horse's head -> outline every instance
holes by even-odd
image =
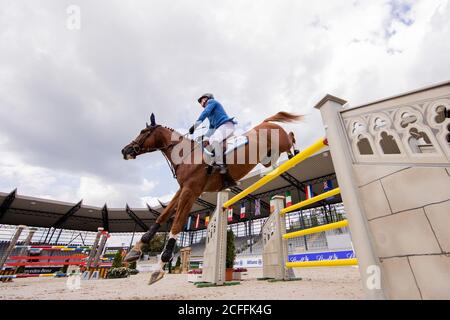
[[[138,156],[142,154],[155,151],[161,149],[161,140],[160,142],[156,133],[157,129],[161,126],[156,124],[155,117],[153,113],[150,118],[151,122],[150,125],[146,122],[146,126],[134,140],[123,148],[121,152],[125,160],[135,159]]]

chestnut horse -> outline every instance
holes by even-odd
[[[217,192],[226,188],[223,177],[219,172],[207,170],[209,166],[201,159],[196,164],[194,150],[198,147],[202,153],[202,149],[198,143],[189,139],[170,128],[156,124],[155,118],[152,113],[151,124],[146,126],[132,142],[123,148],[122,153],[125,160],[133,159],[142,154],[159,150],[165,156],[180,187],[170,202],[156,221],[129,252],[124,261],[129,262],[138,260],[142,253],[142,244],[148,244],[164,222],[171,216],[175,214],[169,237],[160,259],[160,270],[152,274],[149,284],[154,283],[164,276],[163,266],[172,259],[177,235],[182,231],[193,205],[203,192]],[[299,121],[303,119],[303,115],[295,115],[285,112],[280,112],[275,115],[266,119],[260,124],[245,134],[249,142],[245,146],[244,161],[238,161],[238,152],[234,152],[234,161],[227,161],[228,174],[234,181],[238,181],[248,174],[258,163],[263,163],[266,167],[270,167],[272,163],[265,163],[270,157],[272,162],[276,162],[279,155],[286,151],[291,158],[295,140],[293,132],[288,133],[280,126],[272,122],[286,123]],[[271,142],[272,136],[278,136],[278,141]],[[188,152],[184,149],[179,151],[182,145],[187,146]],[[255,149],[251,150],[251,146],[257,146],[258,150],[255,155]],[[275,145],[275,150],[270,149]]]

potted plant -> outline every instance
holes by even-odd
[[[202,270],[200,269],[193,269],[195,270],[190,270],[188,273],[188,282],[197,283],[202,281]]]
[[[130,274],[129,269],[125,267],[120,267],[116,268],[111,268],[107,273],[107,277],[108,279],[112,279],[127,278]]]
[[[112,268],[119,268],[123,266],[123,263],[122,254],[121,250],[118,250],[115,255],[114,258],[112,265]]]
[[[232,281],[233,279],[233,268],[236,255],[235,246],[235,238],[234,234],[232,230],[228,230],[227,233],[227,240],[226,261],[226,272],[225,281]]]
[[[123,266],[122,250],[118,250],[115,255],[114,258],[111,269],[108,270],[106,278],[110,279],[114,279],[123,278],[129,277],[130,273],[128,268]]]
[[[233,280],[242,280],[242,274],[243,272],[247,272],[247,269],[243,268],[235,268],[233,272]]]
[[[135,275],[139,273],[139,271],[137,269],[137,262],[135,261],[130,263],[128,268],[129,270],[129,274],[131,275]]]

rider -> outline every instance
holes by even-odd
[[[237,122],[232,118],[227,115],[223,107],[214,97],[212,93],[206,93],[197,100],[204,109],[195,124],[190,128],[189,133],[193,134],[196,128],[198,128],[205,119],[208,118],[210,124],[208,133],[210,133],[209,140],[209,145],[206,149],[209,151],[214,153],[215,164],[220,168],[220,174],[226,174],[227,170],[223,160],[223,151],[222,142],[233,134]]]

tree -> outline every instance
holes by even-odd
[[[235,237],[233,232],[231,231],[233,230],[228,230],[227,233],[227,241],[226,260],[226,268],[233,268],[236,255],[235,246]]]
[[[114,259],[112,264],[112,268],[118,268],[122,267],[122,254],[121,250],[117,250],[116,255],[115,253]]]
[[[154,237],[150,242],[148,246],[147,250],[142,250],[145,252],[160,252],[164,249],[165,241],[165,235],[162,233],[157,233]]]

